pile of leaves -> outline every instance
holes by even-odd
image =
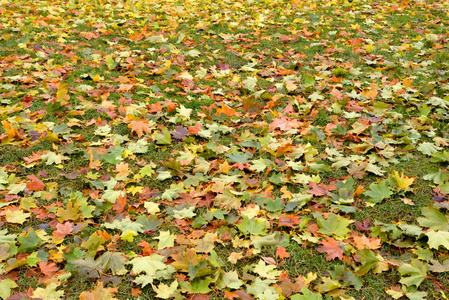
[[[288,0],[96,0],[1,0],[0,13],[0,299],[287,299],[447,299],[449,288],[449,31],[449,2],[442,0],[402,0],[390,1]]]

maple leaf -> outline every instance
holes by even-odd
[[[279,219],[279,226],[294,227],[300,224],[301,222],[301,218],[300,220],[299,216],[293,215],[288,215],[282,214]]]
[[[129,128],[131,128],[131,132],[136,132],[137,136],[140,138],[144,133],[145,132],[149,134],[151,134],[152,130],[151,131],[151,126],[147,120],[133,120],[129,122],[128,127]]]
[[[7,278],[8,279],[4,279],[0,280],[0,298],[3,299],[7,299],[11,294],[11,289],[18,287],[17,283],[12,280]]]
[[[304,125],[303,123],[297,120],[285,117],[280,117],[282,118],[277,118],[273,120],[273,122],[269,125],[269,129],[272,130],[278,128],[283,131],[287,131],[294,128],[295,129],[300,127]]]
[[[340,248],[339,243],[335,239],[327,237],[327,241],[323,240],[319,243],[323,245],[317,248],[318,253],[319,252],[325,252],[326,254],[326,261],[334,260],[336,258],[342,260],[344,251]]]
[[[7,209],[5,213],[6,221],[10,223],[22,224],[29,218],[31,214],[29,213],[25,213],[23,210],[19,209]]]
[[[318,185],[314,182],[313,181],[309,181],[309,186],[312,187],[312,190],[305,191],[315,196],[326,196],[328,193],[328,191],[322,187]]]
[[[217,111],[217,116],[222,115],[220,114],[225,114],[226,116],[231,117],[235,115],[236,114],[236,110],[230,107],[223,103],[221,103],[221,108],[218,108]]]
[[[127,263],[133,265],[132,271],[136,274],[140,274],[137,278],[136,276],[135,282],[142,285],[144,287],[147,285],[152,283],[154,279],[158,278],[157,271],[166,269],[166,265],[163,263],[164,257],[158,254],[154,254],[144,257],[137,257]],[[142,275],[141,273],[146,273]]]
[[[104,288],[103,282],[99,281],[98,283],[93,290],[89,291],[85,291],[80,294],[79,299],[80,300],[119,300],[116,298],[114,298],[115,293],[117,293],[118,289],[117,287],[113,288]]]
[[[289,256],[291,255],[287,252],[286,248],[282,247],[283,246],[278,246],[276,250],[276,256],[282,259],[287,258],[291,257]]]
[[[53,232],[53,234],[56,238],[61,239],[65,238],[66,235],[70,234],[73,230],[73,223],[69,222],[65,222],[64,224],[57,223],[56,228],[57,230]]]
[[[27,178],[31,180],[32,181],[27,182],[26,185],[29,191],[40,191],[44,189],[45,188],[45,184],[34,175],[27,175]]]
[[[417,287],[419,286],[426,277],[427,275],[427,267],[420,261],[416,259],[413,259],[411,263],[412,264],[404,264],[398,268],[399,273],[400,272],[403,277],[401,278],[400,282],[407,286],[411,286],[413,285]],[[407,276],[409,277],[404,277]]]
[[[50,263],[43,261],[42,261],[38,263],[40,271],[44,274],[44,275],[49,276],[58,270],[59,270],[59,267],[54,263]]]
[[[366,248],[369,249],[377,249],[381,247],[381,240],[377,238],[369,238],[363,235],[361,236],[353,236],[354,244],[355,245],[357,249],[361,250]]]
[[[174,296],[178,286],[178,283],[175,279],[169,286],[163,283],[160,283],[157,287],[153,285],[152,284],[153,289],[156,293],[156,297],[164,299],[168,299]]]
[[[184,139],[188,137],[190,133],[189,134],[189,130],[184,127],[180,126],[177,126],[175,131],[170,131],[170,132],[175,139],[183,140]]]
[[[415,178],[411,177],[408,177],[404,175],[404,171],[400,176],[399,173],[395,170],[393,170],[394,180],[395,178],[396,183],[399,188],[404,190],[408,190],[409,186],[415,181]]]
[[[346,227],[353,222],[349,220],[333,213],[332,213],[326,218],[328,219],[321,218],[323,217],[318,217],[317,220],[318,225],[320,228],[319,232],[330,236],[333,235],[341,239],[345,238],[348,232],[350,232],[350,230]]]
[[[44,288],[40,288],[40,287],[35,290],[32,295],[33,299],[35,298],[39,299],[39,298],[47,300],[62,300],[65,293],[61,290],[57,291],[58,286],[59,286],[57,282],[52,282]]]

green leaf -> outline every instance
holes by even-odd
[[[290,299],[293,300],[321,300],[323,299],[321,295],[322,294],[318,294],[314,293],[305,287],[302,287],[301,290],[301,294],[296,294],[291,296]]]
[[[160,283],[157,287],[153,285],[152,284],[153,289],[157,294],[156,293],[156,297],[164,299],[168,299],[174,296],[178,286],[178,282],[175,280],[169,286],[163,283]]]
[[[424,142],[420,144],[417,149],[422,153],[430,156],[434,153],[435,153],[442,149],[442,148],[437,146],[432,143],[426,142]]]
[[[402,265],[398,270],[401,273],[402,277],[400,281],[400,282],[408,287],[413,286],[419,287],[419,286],[426,277],[427,275],[427,267],[420,261],[416,259],[412,260],[411,265],[407,264]]]
[[[260,260],[258,264],[255,266],[254,271],[256,273],[262,278],[273,279],[273,280],[283,272],[276,270],[276,266],[274,265],[268,265],[262,260]]]
[[[121,234],[120,238],[125,241],[130,242],[130,243],[134,241],[134,237],[138,235],[139,234],[131,229],[128,229]]]
[[[36,251],[27,256],[27,265],[32,267],[36,267],[38,262],[42,261],[41,260],[38,256],[38,251]]]
[[[34,251],[41,242],[42,241],[33,229],[29,228],[27,232],[27,235],[19,236],[17,239],[21,244],[19,248],[19,252],[30,252]]]
[[[326,235],[330,236],[335,235],[337,238],[342,239],[346,238],[347,233],[351,231],[346,227],[353,222],[345,218],[335,214],[331,213],[326,220],[320,216],[317,219],[317,223],[320,228],[319,232]]]
[[[371,270],[373,270],[373,273],[380,273],[384,271],[388,270],[388,264],[381,261],[383,260],[382,256],[378,255],[377,255],[372,251],[368,249],[362,249],[364,250],[357,251],[357,255],[358,255],[360,259],[361,265],[357,271],[358,275],[363,275],[370,271]]]
[[[262,280],[261,278],[257,277],[253,282],[251,285],[247,285],[247,289],[248,293],[255,295],[258,299],[275,300],[279,299],[279,295],[276,290],[275,288],[270,286],[273,281],[274,280]]]
[[[234,289],[238,289],[242,286],[244,282],[243,281],[239,279],[238,273],[235,271],[231,271],[229,272],[225,272],[221,273],[219,278],[217,282],[217,287],[220,289],[229,288]]]
[[[203,278],[195,278],[195,279],[190,282],[191,283],[186,282],[182,282],[181,285],[182,289],[191,293],[207,294],[212,290],[209,288],[209,284],[213,281],[211,279]]]
[[[258,235],[266,235],[266,233],[270,225],[268,221],[264,218],[260,218],[248,219],[247,217],[243,217],[242,223],[238,224],[237,226],[240,231],[245,234]]]
[[[59,300],[64,299],[61,297],[64,297],[64,293],[62,290],[56,291],[57,287],[58,289],[58,284],[54,282],[52,282],[44,288],[37,288],[32,295],[32,299],[39,298],[46,300]]]
[[[11,296],[11,289],[18,287],[18,285],[13,280],[9,279],[2,279],[4,280],[0,280],[0,297],[1,299],[5,299]]]
[[[160,241],[159,242],[157,248],[159,250],[172,247],[174,246],[174,241],[177,235],[171,234],[169,230],[165,231],[160,231],[160,235],[157,237],[154,238]]]
[[[162,133],[155,133],[153,136],[157,144],[164,145],[169,145],[173,142],[172,141],[170,133],[166,127],[163,127],[162,129]]]
[[[449,175],[448,173],[438,169],[428,169],[427,171],[428,173],[422,178],[425,180],[433,181],[434,184],[440,184],[445,182],[448,181],[449,177]]]
[[[141,274],[135,280],[136,283],[141,284],[143,288],[147,285],[152,283],[154,279],[157,279],[158,277],[156,272],[159,270],[165,270],[167,267],[163,261],[165,257],[158,254],[151,254],[153,255],[142,257],[137,257],[132,260],[128,263],[133,265],[132,271],[136,274]]]
[[[128,271],[125,266],[126,260],[126,259],[123,255],[118,252],[113,252],[107,251],[101,256],[96,260],[96,262],[101,269],[102,269],[104,274],[107,270],[111,271],[113,275],[123,275],[127,273],[128,273]]]
[[[365,192],[364,194],[370,197],[369,202],[376,203],[380,203],[384,199],[389,198],[394,193],[388,188],[386,180],[384,180],[379,184],[373,183],[369,186],[370,190]]]
[[[9,244],[16,241],[17,235],[13,234],[8,234],[8,230],[6,229],[2,229],[4,230],[0,230],[0,244]]]
[[[106,57],[106,61],[107,67],[109,70],[113,70],[115,67],[114,59],[113,55],[107,55]]]
[[[429,160],[432,162],[449,162],[449,151],[446,151],[442,152],[436,152],[432,154],[432,158]]]
[[[439,246],[442,246],[448,250],[449,250],[449,233],[448,231],[444,231],[438,230],[440,231],[430,231],[425,234],[429,237],[428,244],[431,249],[438,249]]]
[[[447,228],[449,225],[448,218],[442,213],[438,210],[432,207],[425,207],[423,208],[422,209],[422,214],[427,218],[419,217],[417,219],[418,223],[422,226],[428,228],[432,230],[438,230]]]

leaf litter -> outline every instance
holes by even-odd
[[[447,299],[449,262],[449,125],[448,45],[449,5],[446,1],[342,1],[338,0],[164,1],[3,1],[0,10],[0,148],[0,299],[128,299],[132,298],[191,299],[358,299],[371,287],[373,274],[387,279],[372,298]],[[324,264],[323,269],[302,267],[304,260]],[[90,284],[79,287],[80,278]]]

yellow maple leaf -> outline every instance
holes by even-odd
[[[23,224],[29,217],[31,215],[30,213],[26,213],[22,210],[7,210],[5,213],[6,221],[9,223]]]
[[[395,170],[393,170],[393,175],[395,179],[397,185],[400,189],[407,190],[411,184],[415,181],[415,178],[413,177],[408,177],[404,175],[404,171],[400,176],[399,173]]]

